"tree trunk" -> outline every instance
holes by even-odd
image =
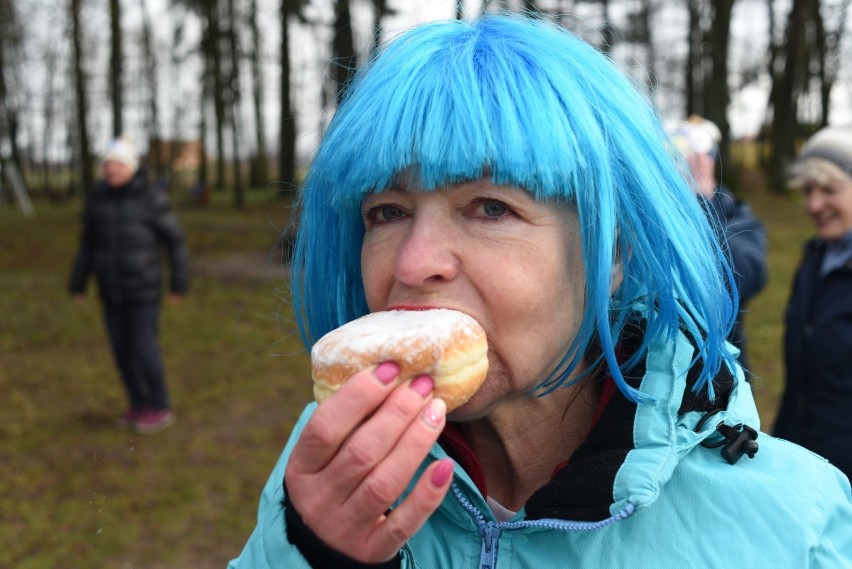
[[[350,0],[336,0],[333,42],[333,59],[332,74],[337,103],[341,100],[357,67],[357,56],[355,52],[350,5]]]
[[[372,53],[376,53],[380,47],[383,33],[382,21],[384,17],[393,11],[393,10],[389,8],[387,0],[373,0],[375,16],[375,21],[373,38]],[[461,2],[456,4],[456,19],[461,19],[460,10],[462,9]]]
[[[846,27],[847,14],[850,4],[850,0],[845,0],[838,5],[832,6],[832,10],[837,10],[824,16],[820,8],[820,3],[815,3],[812,7],[813,12],[812,16],[815,26],[815,53],[819,79],[820,91],[819,95],[821,104],[819,126],[824,127],[829,125],[831,92],[838,78],[838,69],[840,65],[840,48]],[[826,22],[831,22],[833,27],[829,30],[826,26]]]
[[[687,38],[687,54],[685,70],[685,112],[686,116],[703,113],[703,107],[699,101],[699,94],[703,92],[703,33],[700,21],[700,12],[697,4],[698,0],[688,0],[689,28]]]
[[[830,98],[830,93],[832,85],[832,81],[829,76],[830,72],[827,70],[829,55],[828,36],[820,10],[819,1],[811,6],[812,12],[811,16],[814,26],[814,51],[813,55],[815,59],[816,72],[820,93],[820,117],[818,124],[820,128],[824,127],[828,125]]]
[[[82,48],[82,33],[80,21],[80,13],[83,0],[70,0],[70,6],[72,29],[72,52],[76,101],[77,137],[79,162],[80,166],[80,179],[84,191],[94,186],[94,162],[91,152],[87,125],[88,121],[87,82],[83,65],[84,54]]]
[[[256,140],[256,147],[250,170],[250,185],[255,186],[261,186],[267,183],[268,179],[266,136],[265,131],[265,122],[263,114],[264,101],[263,92],[263,76],[261,66],[261,35],[259,30],[257,0],[251,0],[249,7],[249,23],[252,37],[250,55],[250,63],[253,86],[253,106]]]
[[[288,0],[281,0],[280,7],[281,29],[281,47],[280,60],[281,64],[280,89],[280,106],[281,112],[280,119],[278,169],[278,178],[283,187],[282,195],[294,194],[296,189],[295,153],[296,147],[296,131],[291,98],[291,71],[289,41],[289,17]]]
[[[209,177],[207,157],[207,103],[209,96],[209,86],[208,75],[205,69],[202,73],[202,80],[200,98],[199,139],[199,164],[197,188],[200,197],[203,201],[208,194],[209,190]]]
[[[736,0],[717,0],[713,2],[714,10],[710,32],[711,54],[712,67],[710,81],[706,87],[705,102],[705,117],[716,124],[720,129],[722,137],[719,147],[719,158],[716,163],[730,176],[733,165],[730,160],[730,130],[727,115],[730,93],[728,85],[728,57],[731,19],[733,6]]]
[[[610,3],[609,0],[601,0],[603,16],[602,41],[601,49],[604,53],[609,54],[611,53],[614,45],[615,38],[613,30],[613,23],[611,19]],[[530,0],[525,0],[524,3],[526,8],[536,10],[535,3]]]
[[[540,12],[540,8],[537,4],[537,0],[522,0],[521,4],[524,11],[531,13]],[[609,1],[607,0],[603,0],[605,4]],[[607,18],[607,25],[609,22]]]
[[[19,66],[15,64],[15,55],[19,52],[22,39],[17,28],[18,17],[13,3],[9,0],[0,0],[0,153],[0,159],[11,159],[18,171],[23,175],[24,170],[18,145],[18,130],[20,122],[21,105],[27,98],[25,93],[16,93],[14,87],[10,89],[9,84],[20,84],[19,75]],[[4,151],[8,144],[8,156]]]
[[[779,192],[786,190],[786,169],[789,161],[795,154],[796,139],[798,134],[798,100],[801,90],[801,79],[803,75],[804,49],[804,34],[807,23],[808,0],[794,0],[789,14],[784,49],[786,56],[786,63],[782,74],[777,79],[778,83],[773,90],[774,97],[772,103],[773,109],[772,152],[769,163],[768,181],[772,190]]]
[[[650,0],[642,0],[640,3],[637,25],[641,31],[641,41],[644,45],[646,50],[645,66],[649,80],[649,88],[652,93],[656,91],[658,84],[658,59],[655,47],[652,21],[655,14],[655,10],[654,3]]]
[[[221,39],[221,31],[219,21],[218,2],[212,1],[204,3],[204,16],[206,32],[203,42],[203,48],[207,80],[211,88],[208,93],[212,98],[215,120],[216,146],[217,153],[215,189],[223,189],[225,185],[225,168],[226,164],[224,146],[225,103],[224,98],[224,87],[222,73],[222,64],[220,43]]]
[[[162,139],[159,130],[159,107],[158,103],[159,93],[158,70],[157,62],[152,43],[150,20],[146,0],[140,0],[140,8],[142,12],[142,36],[145,66],[145,73],[146,81],[149,87],[149,112],[147,128],[147,136],[150,150],[149,155],[153,156],[153,165],[157,179],[166,179],[163,161]]]
[[[230,71],[228,79],[228,106],[230,118],[232,145],[232,172],[234,204],[238,207],[243,207],[245,200],[241,171],[239,134],[240,74],[240,65],[238,41],[237,19],[233,0],[228,0],[227,5],[229,22],[228,33],[228,38],[230,62]]]
[[[124,133],[123,116],[123,88],[122,83],[123,61],[122,49],[123,43],[121,23],[121,7],[120,0],[110,0],[111,53],[110,58],[110,86],[113,116],[113,135],[116,139]]]
[[[45,80],[46,82],[44,94],[42,144],[42,173],[44,188],[48,192],[52,191],[51,183],[50,154],[50,142],[53,134],[54,106],[54,101],[56,90],[55,85],[57,53],[53,46],[48,46],[45,56],[45,65],[46,71]]]

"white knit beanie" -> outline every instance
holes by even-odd
[[[102,158],[104,162],[109,161],[113,161],[121,163],[129,167],[134,172],[139,168],[139,158],[133,143],[129,138],[123,137],[111,140]]]
[[[718,151],[718,145],[721,140],[721,134],[717,126],[708,120],[698,116],[692,116],[688,119],[670,124],[666,130],[671,140],[680,153],[686,157],[696,154],[705,154],[715,156]]]
[[[852,176],[852,126],[834,126],[822,129],[805,142],[799,154],[799,160],[804,161],[810,159],[821,159],[832,163],[847,175]]]

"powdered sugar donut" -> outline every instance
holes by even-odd
[[[468,400],[482,384],[488,371],[487,342],[485,332],[475,319],[462,312],[448,309],[433,309],[421,311],[397,310],[372,313],[350,322],[328,333],[315,343],[311,351],[314,396],[319,403],[330,396],[352,375],[366,367],[388,361],[399,364],[401,380],[407,380],[423,374],[429,374],[435,382],[434,395],[445,400],[448,410],[454,409]]]

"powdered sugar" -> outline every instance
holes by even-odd
[[[434,351],[438,357],[450,339],[459,336],[466,337],[482,334],[481,329],[476,321],[468,315],[459,311],[446,309],[434,309],[421,311],[398,310],[372,313],[350,322],[327,334],[316,343],[310,354],[316,365],[330,365],[334,363],[356,363],[363,353],[368,352],[381,351],[383,347],[393,345],[419,345],[422,349]]]

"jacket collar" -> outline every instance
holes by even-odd
[[[731,424],[745,424],[759,429],[759,421],[750,389],[738,367],[736,378],[724,365],[714,380],[715,401],[710,401],[703,392],[695,393],[692,389],[701,371],[700,365],[693,365],[695,346],[683,332],[674,341],[664,340],[651,342],[647,355],[625,376],[628,384],[654,397],[654,402],[636,405],[615,388],[599,410],[599,421],[593,426],[586,441],[580,445],[568,461],[555,470],[553,478],[530,498],[525,507],[526,520],[555,519],[589,522],[604,520],[629,508],[646,506],[656,499],[682,457],[696,448],[703,440],[716,436],[715,426],[720,422]],[[453,457],[465,471],[458,477],[483,497],[487,496],[484,476],[475,456],[458,430],[450,426],[439,441],[439,454]],[[627,355],[634,353],[642,341],[643,323],[638,322],[623,333],[620,349]],[[696,425],[710,410],[715,412],[714,418],[696,432]],[[699,452],[719,452],[701,448]]]

